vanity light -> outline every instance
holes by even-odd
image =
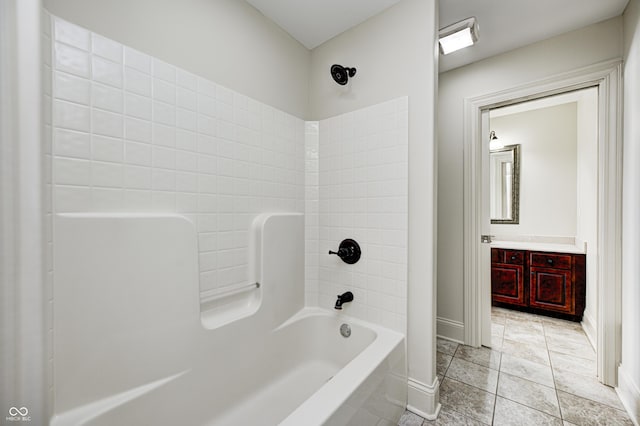
[[[477,22],[475,17],[471,17],[458,22],[443,28],[439,30],[439,43],[441,53],[445,55],[455,51],[472,45],[476,43],[478,39],[478,35],[479,31]]]
[[[495,133],[495,131],[491,131],[490,134],[490,142],[489,147],[491,151],[499,149],[504,148],[504,144],[501,143],[498,139]]]

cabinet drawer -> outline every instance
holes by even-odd
[[[523,265],[524,263],[525,256],[523,251],[508,250],[504,250],[504,263],[511,264]]]
[[[521,250],[512,250],[492,248],[491,251],[491,260],[492,264],[505,264],[524,265],[525,256],[525,252]]]
[[[537,252],[530,252],[530,267],[540,267],[558,269],[565,269],[569,270],[572,266],[572,255],[568,254],[567,255],[561,254],[553,254]]]

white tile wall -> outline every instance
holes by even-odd
[[[346,313],[406,333],[408,198],[408,99],[404,97],[319,122],[318,175],[316,182],[313,134],[307,127],[307,186],[306,191],[307,215],[313,216],[314,209],[318,210],[318,224],[310,217],[307,223],[307,255],[318,254],[318,282],[313,279],[315,265],[308,260],[308,287],[312,301],[317,287],[317,299],[320,306],[332,309],[337,295],[347,291],[353,291],[355,300],[344,308]],[[338,257],[327,254],[330,249],[337,250],[339,243],[346,238],[353,238],[361,245],[362,257],[355,265],[344,264]],[[318,241],[315,240],[315,226],[318,226]]]
[[[306,304],[310,306],[319,306],[319,287],[318,283],[319,275],[319,183],[319,122],[315,122],[307,121],[305,131],[305,288]]]
[[[305,199],[304,184],[304,122],[299,119],[63,20],[53,17],[53,38],[45,31],[45,44],[52,47],[52,61],[45,62],[45,78],[53,79],[45,104],[52,105],[53,125],[49,122],[46,129],[54,141],[46,160],[53,169],[49,218],[52,212],[126,211],[179,212],[192,219],[197,227],[199,239],[201,292],[247,282],[248,228],[255,215],[267,211],[303,211]]]
[[[248,228],[256,214],[268,211],[305,211],[306,253],[306,304],[332,308],[337,294],[351,290],[356,300],[344,308],[346,313],[401,331],[406,332],[407,186],[408,100],[402,98],[319,122],[306,122],[135,50],[47,14],[43,27],[43,40],[45,103],[45,168],[50,194],[47,205],[47,232],[50,260],[53,252],[52,213],[59,212],[118,211],[129,212],[179,212],[194,221],[198,229],[201,292],[246,283]],[[364,254],[357,265],[347,265],[326,253],[345,238],[356,238]],[[53,312],[52,265],[49,261],[50,312]],[[48,347],[52,366],[52,330]]]

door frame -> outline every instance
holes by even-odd
[[[482,301],[490,292],[490,284],[481,278],[491,266],[482,261],[480,237],[484,222],[490,220],[481,216],[484,195],[482,189],[483,134],[489,131],[481,126],[482,113],[491,109],[590,87],[598,87],[598,251],[597,280],[598,292],[597,345],[596,343],[598,380],[613,387],[617,384],[617,367],[620,363],[621,343],[621,243],[622,203],[622,60],[615,59],[512,88],[476,97],[466,98],[464,102],[464,168],[463,213],[464,225],[463,236],[464,340],[465,344],[477,347],[483,343],[482,330],[490,315],[490,306]]]

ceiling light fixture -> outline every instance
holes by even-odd
[[[441,53],[445,55],[450,53],[472,45],[476,43],[478,39],[479,31],[478,25],[475,17],[471,17],[443,28],[439,30],[439,43]]]
[[[495,133],[495,131],[491,131],[490,134],[489,139],[490,137],[490,142],[489,146],[491,151],[500,149],[504,148],[504,144],[499,141]]]

